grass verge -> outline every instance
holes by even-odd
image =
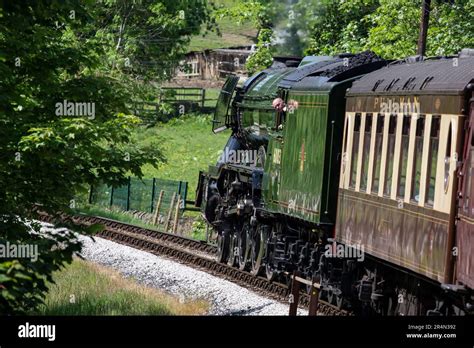
[[[161,164],[156,168],[150,165],[146,165],[142,168],[145,178],[168,178],[174,180],[188,181],[188,200],[193,200],[200,170],[207,171],[210,164],[214,165],[217,161],[220,154],[224,148],[230,134],[230,130],[215,134],[211,130],[212,124],[210,115],[190,114],[150,128],[138,128],[134,134],[134,142],[139,144],[146,145],[157,139],[161,140],[160,147],[167,161]]]
[[[216,20],[221,32],[221,37],[214,32],[210,32],[203,35],[202,34],[191,37],[191,41],[188,50],[191,51],[199,51],[209,49],[224,48],[238,46],[244,46],[253,44],[256,40],[257,33],[258,31],[253,23],[250,20],[237,26],[233,19],[229,18],[224,18]],[[219,7],[224,7],[229,8],[233,6],[241,0],[214,0],[213,2]]]
[[[203,300],[190,301],[172,296],[153,288],[143,286],[131,279],[125,278],[118,272],[112,269],[86,261],[75,259],[69,266],[53,275],[56,284],[50,284],[50,288],[45,300],[45,304],[41,306],[35,314],[44,315],[202,315],[207,312],[209,304]]]
[[[163,225],[156,226],[138,218],[136,218],[124,211],[113,210],[91,205],[85,205],[75,211],[79,213],[91,216],[98,216],[122,222],[141,227],[162,232],[163,232]],[[211,238],[212,233],[211,229],[207,230],[207,226],[199,211],[185,211],[181,219],[181,224],[183,219],[188,221],[191,220],[192,222],[185,225],[189,227],[181,231],[181,234],[189,238],[205,241],[207,237]]]
[[[128,213],[123,211],[113,210],[108,209],[97,206],[89,205],[85,205],[75,211],[78,213],[80,213],[91,216],[98,216],[130,224],[149,229],[160,230],[159,226],[157,226],[147,223],[140,219],[135,217]]]

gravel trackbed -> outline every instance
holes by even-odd
[[[89,238],[80,236],[84,243],[82,255],[85,259],[114,268],[125,276],[133,278],[145,285],[161,289],[180,297],[193,299],[202,298],[210,302],[211,306],[208,315],[288,315],[289,306],[261,296],[247,289],[228,281],[214,276],[207,273],[153,254],[100,238],[95,237],[95,242]],[[307,311],[299,309],[299,314],[307,314]]]

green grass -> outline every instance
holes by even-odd
[[[206,99],[204,105],[204,106],[209,107],[215,107],[217,102],[218,97],[220,93],[221,89],[217,88],[207,88],[206,91]]]
[[[180,118],[174,119],[165,124],[159,124],[151,128],[140,128],[135,131],[134,136],[134,140],[141,144],[148,144],[154,140],[160,139],[160,147],[167,161],[161,164],[156,168],[150,165],[146,165],[142,168],[145,178],[158,178],[187,181],[188,183],[188,199],[194,199],[198,178],[199,170],[207,171],[209,165],[215,164],[229,137],[231,131],[227,131],[217,134],[212,133],[211,128],[211,117],[208,115],[189,115]]]
[[[125,278],[115,270],[89,262],[76,259],[64,269],[54,274],[55,284],[51,284],[45,300],[45,304],[40,307],[38,311],[31,314],[48,315],[201,315],[206,313],[209,304],[202,300],[185,301],[187,299],[179,299],[156,289],[140,285],[131,279]]]
[[[76,213],[84,214],[90,216],[98,216],[122,222],[141,227],[162,232],[164,232],[163,225],[156,226],[134,217],[126,212],[118,210],[112,210],[101,207],[86,204],[77,209],[76,208]],[[191,219],[192,223],[191,228],[184,231],[184,235],[193,239],[205,241],[206,239],[206,224],[199,211],[184,211],[182,217],[187,219]],[[210,237],[212,232],[210,229],[208,232]]]
[[[211,130],[211,116],[194,114],[182,117],[163,124],[158,124],[150,128],[141,127],[134,130],[133,141],[138,144],[145,145],[159,140],[159,145],[167,161],[158,165],[158,169],[148,164],[143,167],[144,178],[156,178],[188,181],[188,200],[194,200],[200,170],[207,171],[209,165],[215,165],[230,135],[230,130],[215,135]],[[114,209],[110,210],[100,206],[92,206],[87,203],[87,197],[85,197],[78,206],[77,212],[93,216],[100,216],[146,228],[161,230],[162,225],[154,226],[125,212]],[[183,216],[188,223],[185,227],[185,235],[196,239],[205,240],[205,225],[200,217],[200,212],[194,211],[185,211]],[[196,220],[191,229],[189,219]],[[216,89],[216,95],[219,90]]]
[[[190,44],[189,51],[200,51],[206,49],[211,49],[250,45],[253,44],[257,34],[257,30],[252,22],[242,23],[242,25],[238,25],[232,20],[226,18],[216,21],[220,29],[222,36],[218,36],[215,32],[206,33],[204,37],[202,35],[192,36]],[[230,7],[240,0],[213,0],[214,3],[219,6]]]
[[[156,226],[147,223],[140,219],[136,218],[130,214],[124,211],[114,210],[103,208],[99,206],[95,206],[87,204],[77,209],[77,212],[91,216],[98,216],[115,220],[130,224],[149,229],[160,230],[158,226]]]

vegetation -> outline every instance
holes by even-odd
[[[192,36],[189,46],[189,51],[199,51],[207,49],[226,48],[231,47],[251,45],[255,43],[258,31],[253,22],[249,20],[244,20],[238,26],[232,18],[226,17],[214,16],[215,24],[214,30],[209,30],[201,34]],[[214,0],[212,2],[216,11],[227,8],[231,8],[237,5],[242,0]]]
[[[153,140],[158,139],[160,149],[166,161],[161,163],[156,167],[149,164],[144,165],[142,169],[145,177],[169,178],[188,182],[188,199],[193,199],[197,185],[199,170],[207,170],[209,165],[216,163],[226,143],[229,136],[229,132],[224,132],[216,134],[212,133],[211,128],[211,115],[190,114],[179,118],[173,119],[170,122],[146,129],[142,128],[135,131],[133,137],[134,141],[142,146],[149,146]]]
[[[44,304],[29,314],[50,315],[201,315],[207,312],[209,304],[202,300],[186,300],[177,298],[152,288],[137,284],[134,280],[125,278],[119,273],[109,268],[75,258],[71,264],[64,269],[53,274],[54,283],[47,284],[50,289],[45,299]]]
[[[156,165],[163,157],[157,144],[150,141],[146,147],[132,142],[132,131],[139,123],[126,106],[136,93],[128,82],[131,77],[143,80],[147,78],[144,70],[136,67],[119,68],[119,60],[129,58],[131,62],[138,62],[142,59],[161,61],[167,57],[178,63],[178,56],[184,49],[189,35],[199,32],[200,25],[208,20],[204,1],[147,1],[133,2],[117,0],[106,0],[99,2],[59,1],[45,0],[39,1],[3,2],[0,8],[0,99],[0,183],[0,244],[29,245],[38,246],[39,253],[36,262],[31,258],[1,258],[0,263],[0,312],[6,314],[21,313],[36,307],[41,303],[52,273],[72,260],[72,255],[82,247],[70,232],[59,233],[39,232],[39,224],[29,224],[29,218],[35,218],[31,208],[38,205],[46,212],[68,211],[75,206],[74,195],[86,190],[90,185],[100,181],[113,185],[124,184],[127,175],[143,176],[142,168],[145,164]],[[116,37],[114,25],[120,22],[122,26]],[[93,226],[82,232],[92,233],[99,227]],[[156,28],[166,28],[166,31],[153,32]],[[162,65],[166,72],[170,65]],[[156,76],[164,76],[163,70]],[[180,11],[185,11],[184,20]]]
[[[219,8],[212,13],[215,18],[230,20],[238,26],[248,23],[253,23],[253,26],[258,29],[257,40],[254,53],[248,57],[246,67],[250,75],[271,65],[273,60],[272,58],[275,51],[272,47],[273,34],[271,18],[270,17],[272,6],[275,3],[271,0],[245,0],[233,4],[233,6]]]
[[[106,0],[95,2],[91,9],[98,20],[90,27],[97,30],[93,38],[101,43],[105,43],[106,50],[105,54],[106,60],[104,67],[115,72],[135,78],[157,81],[161,81],[170,77],[183,55],[187,50],[192,35],[199,34],[202,26],[208,29],[214,28],[214,22],[210,15],[210,9],[205,0],[158,1],[148,0],[135,1],[123,0]]]
[[[337,1],[327,0],[322,2],[318,10],[320,13],[309,31],[311,37],[307,54],[334,54],[340,52],[356,52],[369,49],[385,58],[401,58],[416,54],[417,43],[421,11],[421,0],[359,0]],[[427,43],[427,56],[455,54],[465,47],[474,47],[474,2],[469,0],[432,1]]]
[[[87,204],[83,204],[75,212],[91,216],[99,216],[110,219],[120,221],[126,223],[131,224],[149,229],[157,229],[157,226],[152,225],[147,223],[140,219],[135,217],[131,214],[125,211],[117,209],[110,209],[102,207],[95,206]]]
[[[371,50],[387,59],[402,58],[416,53],[422,0],[304,0],[288,1],[266,0],[245,0],[212,13],[217,18],[229,18],[238,24],[244,21],[251,21],[259,31],[257,43],[257,52],[248,59],[247,68],[251,73],[271,64],[271,55],[276,53],[286,55],[300,55],[304,54],[323,55],[331,55],[343,52],[359,52],[365,50]],[[458,53],[462,48],[474,46],[474,2],[470,0],[433,0],[431,5],[430,22],[427,44],[427,55],[448,55]]]
[[[198,215],[194,220],[192,224],[191,237],[198,240],[206,240],[206,234],[209,233],[208,237],[211,237],[212,230],[201,215]]]
[[[72,255],[82,247],[70,232],[59,233],[39,232],[40,226],[30,222],[35,216],[33,208],[39,206],[46,212],[72,211],[76,204],[74,197],[85,193],[91,184],[102,182],[116,186],[124,184],[127,176],[168,177],[189,181],[190,199],[194,194],[198,172],[216,161],[228,138],[228,133],[211,134],[209,116],[189,115],[149,129],[138,128],[140,121],[129,108],[133,101],[156,95],[156,87],[174,71],[190,44],[206,48],[229,44],[234,35],[244,38],[257,36],[256,52],[246,62],[251,73],[269,66],[276,52],[297,54],[304,50],[309,54],[333,54],[345,51],[354,52],[369,49],[386,58],[401,58],[415,53],[422,0],[305,0],[284,2],[273,0],[178,0],[143,0],[139,1],[117,0],[85,1],[26,0],[2,2],[0,8],[0,175],[0,244],[37,245],[40,252],[35,262],[30,258],[4,258],[0,260],[0,312],[8,314],[25,312],[40,305],[53,272],[72,260]],[[454,54],[464,47],[474,47],[474,2],[470,0],[433,0],[427,46],[427,55]],[[273,46],[275,36],[285,30],[288,38],[278,48]],[[199,39],[199,32],[207,30],[211,45]],[[81,232],[91,235],[98,227],[92,226]],[[169,108],[162,103],[163,112]],[[218,35],[223,29],[222,40]]]

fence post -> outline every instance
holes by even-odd
[[[209,243],[209,225],[206,221],[206,243]]]
[[[292,280],[291,290],[292,300],[290,303],[289,316],[296,316],[297,314],[297,310],[299,301],[300,289],[300,282],[295,278],[300,276],[299,272],[295,270],[293,273]]]
[[[110,202],[109,207],[112,207],[113,203],[113,196],[114,192],[114,188],[112,185],[111,190]]]
[[[201,108],[204,108],[205,104],[205,99],[206,89],[203,88],[202,91],[202,95]]]
[[[164,190],[161,190],[159,196],[155,212],[153,220],[153,224],[156,226],[158,222],[159,213],[162,201],[163,196],[164,194]]]
[[[130,205],[130,193],[131,181],[131,177],[128,177],[127,193],[126,210],[127,211],[129,211]]]
[[[167,218],[165,223],[165,227],[164,231],[167,232],[170,219],[171,219],[172,210],[173,208],[176,195],[176,193],[174,192],[172,197],[171,202],[168,213]]]
[[[153,213],[154,207],[155,191],[156,178],[153,178],[152,185],[152,192],[151,199],[150,212]]]
[[[183,206],[183,210],[187,209],[186,208],[187,193],[188,189],[188,182],[186,182],[188,181],[184,182],[184,192],[181,196],[183,197],[183,202],[184,202]]]
[[[318,305],[319,299],[319,293],[320,289],[319,285],[315,287],[315,279],[313,276],[311,283],[312,283],[310,293],[310,297],[309,310],[308,315],[311,316],[316,316],[317,314]]]
[[[178,198],[176,204],[175,213],[173,229],[173,233],[176,233],[177,231],[178,220],[179,216],[180,202],[180,197],[178,194]]]

